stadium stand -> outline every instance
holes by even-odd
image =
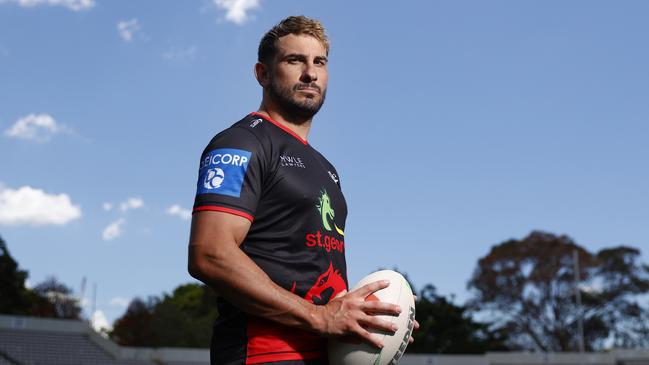
[[[36,318],[32,317],[0,315],[0,365],[159,365],[204,365],[209,364],[209,350],[201,349],[134,348],[120,346],[95,332],[87,323],[80,321]]]
[[[140,348],[120,346],[95,332],[87,323],[81,321],[49,319],[19,316],[0,315],[0,365],[194,365],[209,365],[209,351],[205,349],[159,348]],[[489,353],[482,355],[439,355],[407,354],[400,361],[400,365],[538,365],[542,364],[557,365],[649,365],[649,349],[625,350],[616,349],[608,352],[579,354],[575,353],[523,353],[519,352]]]

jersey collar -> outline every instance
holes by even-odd
[[[293,131],[291,129],[267,116],[256,112],[253,112],[249,115],[254,115],[262,118],[270,122],[276,126],[300,141],[303,145],[308,145],[308,142]]]

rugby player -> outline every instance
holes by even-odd
[[[313,118],[325,100],[327,90],[329,42],[319,21],[301,16],[292,16],[283,20],[266,33],[260,43],[254,73],[263,93],[260,107],[214,137],[201,155],[189,246],[189,273],[213,288],[219,295],[219,317],[214,326],[211,353],[212,364],[327,364],[326,338],[334,336],[356,336],[378,347],[383,347],[380,338],[367,331],[370,327],[389,332],[395,331],[394,325],[368,313],[398,315],[401,309],[393,304],[364,300],[368,295],[390,285],[386,282],[374,282],[348,294],[344,233],[347,208],[342,192],[339,175],[334,166],[307,142]]]

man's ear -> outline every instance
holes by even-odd
[[[268,83],[270,78],[269,71],[268,67],[264,64],[260,62],[257,62],[254,67],[254,70],[255,76],[258,82],[262,87],[266,87]]]

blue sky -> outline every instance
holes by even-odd
[[[23,268],[29,270],[32,285],[52,275],[78,291],[82,278],[98,285],[97,307],[110,323],[125,310],[125,303],[135,296],[159,295],[191,280],[185,269],[189,222],[185,217],[193,202],[200,152],[213,135],[259,106],[261,91],[252,74],[259,39],[271,26],[290,14],[303,14],[321,19],[331,38],[329,98],[315,120],[309,141],[337,167],[349,207],[346,236],[349,277],[352,283],[379,267],[396,267],[408,273],[418,287],[432,282],[442,294],[454,294],[460,303],[467,298],[466,284],[478,260],[492,245],[510,238],[522,238],[534,229],[569,235],[591,251],[624,243],[642,249],[644,261],[649,261],[649,125],[649,40],[648,3],[644,1],[470,1],[332,2],[249,0],[178,1],[34,0],[0,0],[0,233]]]

